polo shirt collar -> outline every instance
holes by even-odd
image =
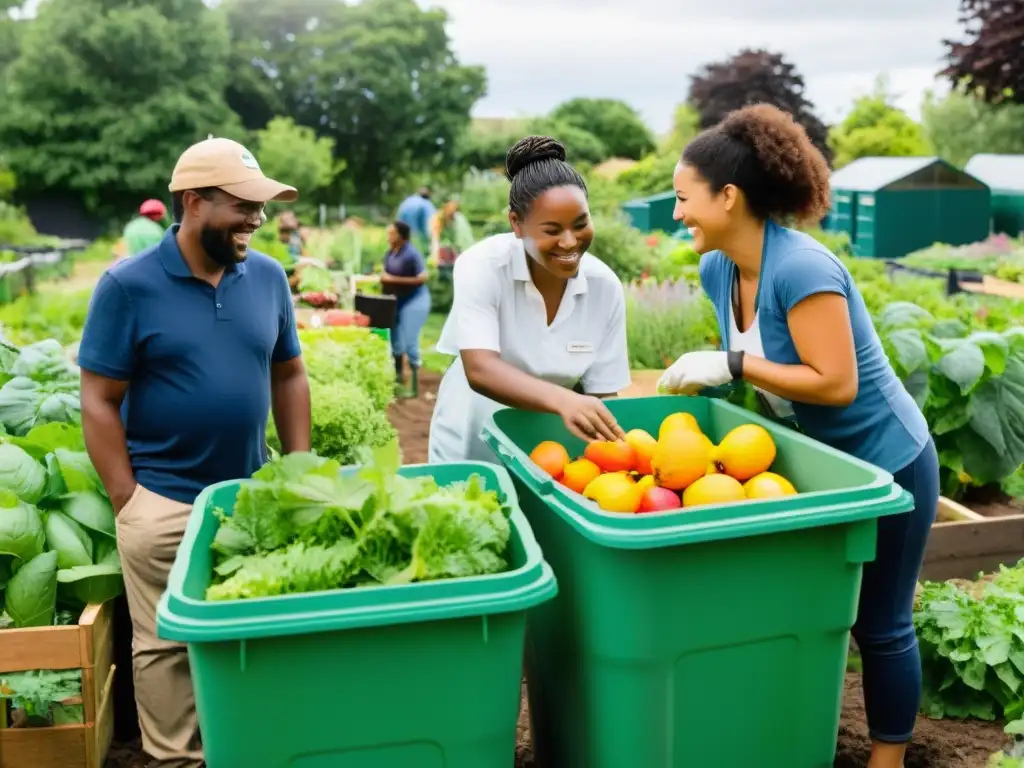
[[[184,259],[176,238],[177,233],[180,228],[180,224],[173,224],[167,231],[158,248],[160,260],[165,270],[172,276],[177,278],[186,279],[194,277]],[[242,262],[227,270],[227,274],[243,275],[246,270],[246,264]]]
[[[526,254],[522,239],[516,238],[516,250],[512,263],[512,273],[514,280],[522,282],[532,282],[527,260],[530,257]],[[573,296],[587,293],[587,280],[582,271],[582,258],[581,266],[576,275],[568,280],[568,293]]]

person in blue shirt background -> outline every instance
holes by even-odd
[[[425,186],[419,189],[417,193],[409,196],[399,205],[396,216],[397,220],[407,224],[410,228],[418,248],[422,254],[429,252],[431,241],[430,222],[436,213],[436,209],[430,199],[431,193],[429,188]]]
[[[764,103],[738,110],[688,144],[674,173],[675,218],[688,227],[700,257],[701,284],[715,306],[724,350],[687,352],[662,375],[659,390],[687,395],[742,379],[756,387],[777,417],[793,417],[808,436],[885,469],[915,498],[913,512],[879,519],[876,559],[865,566],[854,634],[862,656],[864,693],[872,750],[869,768],[900,768],[913,731],[922,689],[920,657],[912,620],[913,599],[930,528],[938,510],[939,474],[936,450],[923,415],[891,367],[859,291],[841,261],[808,234],[781,226],[780,221],[819,222],[829,207],[829,169],[822,155],[788,114]]]
[[[419,341],[422,329],[429,315],[431,307],[431,297],[426,282],[428,278],[424,256],[410,241],[410,226],[404,222],[395,220],[387,231],[389,250],[385,257],[381,276],[382,292],[396,297],[396,318],[391,338],[397,381],[400,386],[403,380],[403,357],[407,360],[410,367],[413,393],[418,391],[418,372],[421,362]]]

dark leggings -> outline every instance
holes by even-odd
[[[865,564],[857,619],[852,632],[862,656],[864,698],[869,731],[873,740],[886,743],[899,744],[910,742],[921,698],[922,678],[920,655],[912,618],[915,590],[931,526],[936,516],[939,493],[939,468],[935,444],[930,439],[919,456],[907,466],[894,474],[895,482],[913,495],[915,506],[909,513],[882,517],[878,522],[877,556],[873,562]]]

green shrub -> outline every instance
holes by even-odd
[[[627,340],[631,369],[663,369],[684,353],[696,350],[717,348],[719,341],[719,330],[712,303],[702,291],[686,281],[666,282],[648,281],[626,285],[627,322]]]
[[[651,276],[659,281],[667,280],[671,281],[684,280],[695,283],[699,282],[698,269],[701,255],[694,249],[690,243],[672,238],[664,238],[659,247],[661,254],[654,265]]]
[[[620,279],[626,282],[638,279],[652,273],[658,261],[659,253],[648,241],[648,236],[631,226],[627,218],[621,214],[613,216],[594,216],[595,237],[589,252],[610,267]]]
[[[451,268],[443,268],[439,267],[431,270],[427,285],[431,296],[431,311],[438,313],[448,313],[452,305],[454,294],[454,286]]]
[[[396,438],[397,433],[386,417],[386,408],[394,399],[394,370],[389,343],[367,329],[358,327],[322,327],[315,329],[304,329],[299,332],[311,393],[311,447],[318,454],[347,464],[356,462],[360,448],[381,446]],[[268,444],[275,450],[281,450],[272,417],[267,432]]]
[[[33,343],[48,338],[53,338],[63,345],[77,341],[81,336],[92,292],[92,288],[71,292],[43,292],[23,295],[10,303],[0,307],[0,326],[7,337],[15,343],[21,345]]]
[[[343,464],[356,463],[361,448],[382,446],[397,438],[397,433],[389,421],[385,412],[376,406],[367,392],[354,383],[339,380],[329,384],[311,379],[311,448],[319,455],[337,460]],[[282,450],[272,418],[267,429],[267,443],[276,451]]]
[[[365,392],[376,409],[383,411],[394,400],[394,365],[389,343],[366,328],[350,327],[322,327],[314,329],[304,329],[299,332],[307,374],[311,381],[328,387],[340,382],[352,383]]]

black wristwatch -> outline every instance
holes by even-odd
[[[727,359],[728,367],[734,381],[743,378],[743,366],[744,352],[731,350],[727,352]]]

